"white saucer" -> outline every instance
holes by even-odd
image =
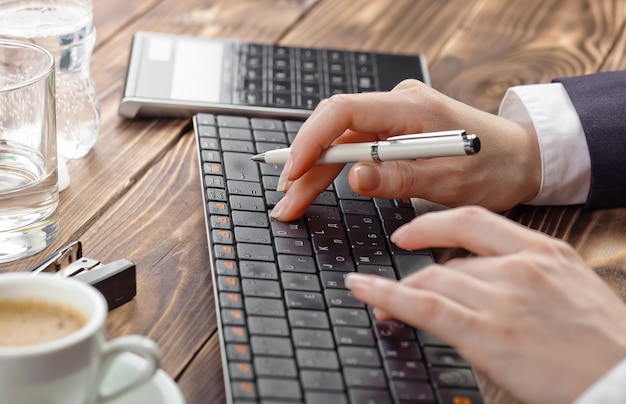
[[[159,369],[151,380],[145,384],[116,399],[106,402],[109,404],[135,404],[139,403],[162,404],[185,404],[185,400],[178,386],[163,370]],[[140,369],[144,366],[144,359],[132,353],[124,353],[119,356],[111,366],[105,378],[103,386],[104,391],[115,388],[126,383],[131,378],[138,373]]]

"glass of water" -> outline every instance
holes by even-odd
[[[44,249],[55,239],[58,233],[58,174],[56,130],[54,58],[48,51],[36,45],[16,41],[0,40],[0,263],[8,262],[31,255]]]

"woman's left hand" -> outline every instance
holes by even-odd
[[[477,255],[425,268],[398,282],[374,276],[350,274],[346,281],[357,298],[374,307],[379,319],[396,319],[428,332],[451,344],[470,362],[497,384],[524,402],[541,403],[569,403],[626,356],[626,305],[567,243],[530,230],[482,208],[466,207],[422,215],[396,231],[391,240],[404,249],[417,249],[431,247],[462,247]]]

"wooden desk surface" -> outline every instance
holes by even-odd
[[[96,145],[87,157],[70,162],[71,186],[60,195],[61,233],[53,245],[42,254],[15,264],[0,267],[1,271],[23,270],[55,249],[79,238],[83,243],[85,255],[108,262],[124,257],[136,262],[139,290],[135,300],[113,311],[108,320],[108,336],[113,337],[134,333],[147,335],[157,341],[164,353],[162,368],[177,381],[189,403],[221,403],[224,397],[210,273],[194,141],[188,121],[155,119],[126,120],[116,115],[122,92],[132,34],[139,30],[226,37],[287,45],[339,47],[352,50],[424,53],[429,63],[434,88],[480,109],[495,112],[507,87],[518,84],[548,82],[555,77],[626,68],[626,3],[622,0],[272,0],[94,0],[97,41],[90,69],[101,98],[102,127]],[[508,217],[571,242],[593,267],[604,267],[602,273],[624,297],[626,289],[625,275],[619,268],[626,268],[626,209],[584,211],[578,207],[518,208],[507,213]],[[506,394],[482,379],[489,403],[511,402]],[[452,250],[437,250],[437,260],[444,261],[463,252]]]

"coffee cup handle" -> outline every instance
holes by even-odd
[[[97,403],[105,403],[122,395],[150,380],[158,369],[161,356],[160,350],[157,344],[149,338],[139,335],[131,335],[120,337],[104,343],[104,347],[101,354],[101,360],[98,372],[97,381],[94,385],[97,386]],[[102,392],[102,382],[115,358],[127,352],[131,352],[137,354],[145,359],[146,364],[137,376],[122,386],[112,391]]]

